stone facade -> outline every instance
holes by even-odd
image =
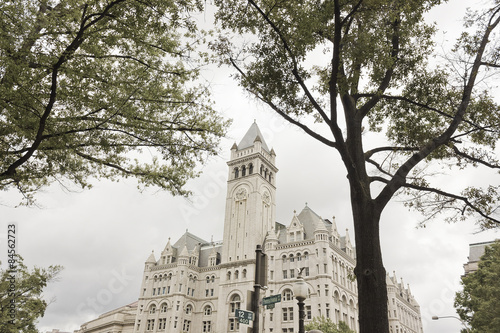
[[[77,333],[135,333],[164,332],[178,333],[185,332],[247,332],[250,326],[238,323],[235,313],[236,309],[252,310],[251,302],[255,276],[256,246],[261,245],[266,256],[267,283],[260,293],[260,298],[280,294],[282,300],[270,309],[260,306],[260,332],[289,333],[298,331],[298,313],[297,302],[293,296],[293,285],[300,269],[308,286],[309,294],[305,301],[306,323],[314,317],[325,316],[336,322],[345,321],[353,330],[358,331],[357,288],[353,272],[355,264],[355,251],[347,231],[342,237],[337,229],[335,218],[325,219],[317,215],[307,204],[300,213],[294,213],[288,226],[276,222],[276,193],[275,178],[278,171],[275,165],[275,152],[267,146],[256,123],[254,123],[239,144],[232,147],[229,168],[223,242],[206,241],[187,231],[174,245],[169,240],[157,259],[153,253],[146,260],[139,299],[134,305],[135,316],[133,325],[125,325],[120,328],[101,330],[93,322],[85,323]],[[396,281],[395,276],[387,278],[388,284],[391,333],[422,333],[419,307],[408,288]],[[126,311],[130,315],[122,317],[129,322],[133,316]],[[115,314],[112,310],[107,317],[111,320]]]
[[[468,274],[472,273],[478,270],[478,265],[481,257],[484,253],[485,251],[485,247],[493,244],[495,242],[493,241],[488,241],[490,242],[485,242],[470,244],[469,247],[469,252],[468,261],[464,266],[464,276]]]

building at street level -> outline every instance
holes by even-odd
[[[309,290],[305,305],[306,323],[314,317],[325,316],[335,322],[344,321],[354,330],[358,332],[358,316],[357,287],[353,271],[355,264],[355,251],[348,232],[341,234],[337,229],[335,218],[321,218],[306,204],[300,212],[295,212],[286,224],[276,223],[276,177],[278,170],[275,164],[276,153],[267,146],[257,124],[253,123],[239,144],[234,144],[231,149],[231,157],[228,163],[228,177],[223,240],[218,242],[204,240],[187,231],[175,242],[168,240],[162,252],[156,255],[151,253],[145,263],[142,281],[137,302],[109,312],[92,321],[83,324],[77,333],[93,333],[206,332],[247,332],[249,325],[239,324],[235,315],[236,309],[251,310],[251,296],[254,289],[256,246],[261,245],[267,260],[267,285],[261,292],[260,298],[281,294],[281,301],[270,309],[260,306],[260,332],[289,333],[298,331],[298,307],[292,291],[300,268]],[[408,287],[394,276],[387,276],[389,315],[391,333],[422,333],[422,327],[419,307]]]

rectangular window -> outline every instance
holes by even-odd
[[[273,312],[270,312],[269,317],[271,322],[272,320],[273,322]]]
[[[167,294],[170,294],[170,286],[168,286],[167,289]]]
[[[153,297],[155,294],[156,290],[157,289],[153,288],[152,293]]]
[[[293,321],[293,307],[289,307],[288,309],[289,319],[291,321]]]
[[[287,279],[287,270],[283,270],[283,279]]]
[[[305,276],[309,276],[309,267],[305,267],[305,271],[304,269],[305,273]]]
[[[158,325],[158,329],[160,329],[161,330],[166,328],[166,318],[163,318],[159,319]]]
[[[155,320],[153,319],[149,319],[147,322],[147,330],[150,331],[154,330],[154,326]]]
[[[165,294],[166,292],[166,287],[163,287],[162,292],[162,294]]]
[[[203,321],[203,332],[211,332],[211,321]]]
[[[188,332],[190,331],[190,327],[191,321],[188,320],[184,320],[183,329],[184,332]]]
[[[209,295],[209,289],[206,289],[206,297],[210,296]]]
[[[194,296],[194,291],[196,290],[192,289],[191,292],[191,296],[195,297]]]
[[[271,270],[270,273],[270,280],[274,280],[274,271]]]
[[[179,284],[179,292],[183,291],[182,290],[182,284]]]
[[[189,286],[187,290],[187,295],[189,296],[191,290]]]
[[[290,271],[290,278],[295,278],[295,271],[296,270],[292,269]]]
[[[327,273],[327,264],[324,264],[324,273]]]
[[[211,296],[214,296],[214,289],[211,289]]]
[[[288,308],[283,308],[282,311],[282,320],[284,321],[288,321]]]
[[[309,320],[312,319],[312,315],[311,306],[309,305],[305,307],[306,314],[306,318]]]
[[[229,321],[229,331],[239,331],[239,323],[236,318],[230,318]]]

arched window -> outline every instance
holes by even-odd
[[[289,289],[285,289],[282,294],[282,297],[283,301],[289,301],[293,299],[293,294],[291,290]]]
[[[149,311],[150,314],[154,314],[156,311],[156,304],[155,306],[154,304],[150,306]]]
[[[211,315],[212,315],[212,307],[210,305],[206,305],[204,308],[204,315],[208,316]]]
[[[263,175],[264,171],[264,167],[262,164],[260,167],[260,174]]]
[[[272,182],[272,172],[269,172],[269,182]]]
[[[282,260],[284,264],[286,261],[287,257],[285,254],[282,256]]]
[[[235,169],[234,167],[234,172],[235,178],[238,178],[239,176],[239,171],[237,167]]]
[[[242,278],[246,278],[247,270],[245,269],[243,269],[242,274]]]
[[[211,278],[211,282],[214,283],[215,281],[215,276],[214,274]]]
[[[233,313],[234,313],[236,309],[240,309],[241,299],[239,295],[237,294],[236,294],[231,297],[230,306],[230,312]]]
[[[231,280],[231,272],[229,272],[231,271],[227,272],[227,280]]]
[[[242,176],[246,176],[246,167],[244,164],[242,167]]]
[[[192,309],[193,309],[191,304],[188,304],[185,309],[185,313],[187,314],[191,314],[192,313]]]
[[[206,282],[209,283],[210,283],[210,276],[206,276]]]
[[[235,279],[237,280],[239,277],[239,272],[240,271],[236,270],[234,276]]]
[[[251,162],[249,165],[249,174],[253,174],[253,165]]]

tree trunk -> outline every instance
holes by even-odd
[[[353,214],[355,232],[356,252],[356,263],[355,274],[357,279],[358,291],[358,306],[360,333],[389,333],[386,274],[382,259],[379,233],[380,211],[376,208],[371,198],[367,198],[361,191],[357,191],[355,185],[351,183],[351,203]]]

